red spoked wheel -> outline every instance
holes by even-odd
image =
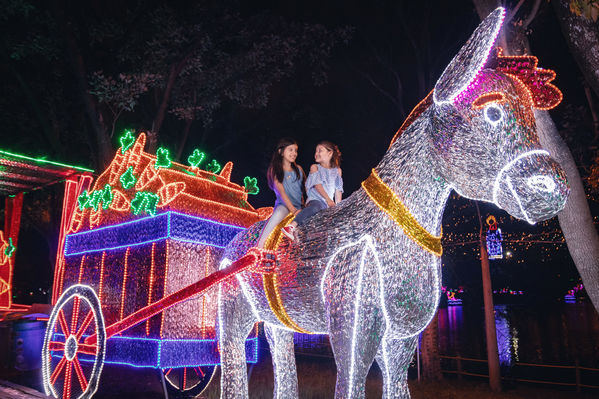
[[[63,293],[55,305],[48,321],[42,352],[42,363],[43,383],[46,394],[57,398],[68,399],[72,398],[83,399],[91,398],[98,388],[99,380],[105,357],[106,339],[106,334],[104,321],[99,300],[92,288],[88,286],[78,284],[70,287]],[[97,343],[92,345],[84,344],[84,338],[92,334],[97,334]]]
[[[163,370],[165,378],[168,383],[167,388],[170,396],[177,397],[196,397],[202,393],[210,383],[215,373],[217,366],[198,366],[194,367],[172,368]]]

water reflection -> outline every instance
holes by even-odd
[[[539,306],[513,305],[496,305],[495,311],[499,356],[502,367],[510,367],[516,362],[572,364],[577,358],[583,366],[594,367],[599,366],[599,317],[590,303],[578,303],[576,304],[551,304]],[[440,354],[452,356],[459,355],[482,359],[486,358],[486,352],[484,322],[484,312],[481,307],[465,306],[450,306],[439,310],[439,344]]]
[[[511,326],[509,318],[509,311],[507,305],[495,305],[495,316],[497,339],[498,350],[500,365],[503,367],[508,367],[512,366],[514,362],[518,361],[518,332],[516,328]]]

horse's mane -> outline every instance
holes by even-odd
[[[434,90],[431,90],[428,95],[415,106],[403,123],[399,129],[395,134],[392,139],[390,145],[391,146],[408,127],[428,108],[431,104],[433,100],[433,96],[432,95]]]
[[[530,92],[534,107],[541,110],[547,110],[553,108],[561,102],[563,95],[559,89],[554,85],[550,83],[556,76],[555,71],[547,69],[538,68],[538,61],[537,57],[528,55],[518,56],[504,56],[502,47],[497,47],[496,54],[488,63],[488,67],[508,75],[522,82]]]

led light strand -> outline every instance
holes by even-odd
[[[431,253],[437,256],[442,256],[441,236],[434,236],[427,231],[416,219],[397,196],[380,178],[373,169],[370,176],[361,184],[365,191],[373,202],[394,221],[397,225],[401,227],[404,233],[421,247]]]
[[[156,243],[152,243],[151,254],[151,264],[149,276],[148,297],[147,305],[149,306],[152,302],[152,291],[154,283],[155,257],[155,249]],[[149,336],[150,332],[150,323],[151,317],[146,322],[146,336]]]
[[[128,274],[128,260],[130,252],[130,248],[128,247],[125,254],[124,266],[123,277],[120,308],[119,313],[119,320],[123,319],[124,308],[125,302],[126,286]]]

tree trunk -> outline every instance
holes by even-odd
[[[566,39],[569,48],[585,78],[597,96],[599,96],[599,30],[596,23],[584,17],[573,14],[570,10],[569,6],[570,0],[553,0],[552,2],[559,21],[563,34]]]
[[[193,119],[187,119],[184,126],[183,133],[179,142],[179,143],[175,160],[181,163],[181,159],[183,152],[185,146],[190,132],[193,121]]]
[[[439,354],[438,341],[439,334],[438,329],[438,310],[431,321],[422,334],[421,342],[422,376],[424,381],[440,381],[442,377]]]
[[[587,292],[595,308],[599,313],[599,236],[593,222],[582,181],[575,162],[567,145],[561,138],[553,121],[547,111],[534,111],[537,119],[537,129],[541,146],[548,150],[565,171],[570,185],[571,191],[565,207],[558,215],[558,220],[571,256],[582,279]],[[497,4],[491,0],[472,0],[482,20]],[[507,48],[512,53],[517,53],[518,48]],[[593,47],[587,48],[589,53],[593,52]],[[509,47],[515,46],[508,40]],[[599,75],[595,76],[599,82]],[[524,46],[528,47],[527,40]]]
[[[189,58],[197,46],[197,44],[189,49],[187,53],[179,62],[172,64],[169,70],[169,74],[157,113],[154,119],[151,130],[147,135],[147,152],[155,153],[157,147],[159,131],[164,121],[168,107],[169,101],[177,79],[179,75],[187,63]]]
[[[62,15],[59,21],[63,22],[67,53],[70,59],[71,66],[76,80],[78,94],[84,106],[85,112],[92,127],[96,143],[97,157],[97,170],[103,170],[111,162],[113,155],[113,151],[109,135],[102,116],[98,108],[95,98],[90,94],[87,79],[87,73],[82,55],[69,22],[65,21]]]
[[[566,144],[561,138],[553,121],[547,111],[534,111],[537,123],[537,129],[542,147],[546,149],[562,167],[566,172],[571,191],[565,207],[558,215],[559,223],[565,238],[568,249],[581,277],[586,290],[596,310],[599,311],[599,236],[593,222],[582,181],[573,157]]]

